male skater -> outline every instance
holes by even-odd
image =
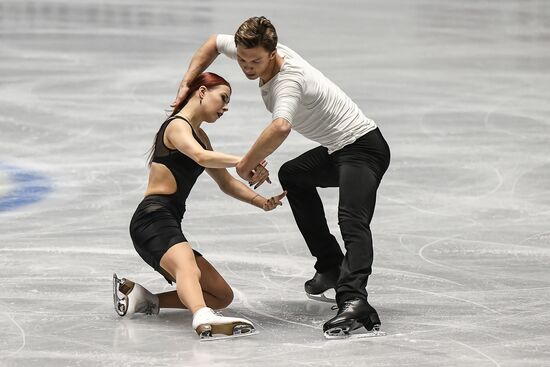
[[[349,332],[364,325],[367,330],[379,330],[380,322],[377,312],[368,302],[366,287],[373,260],[373,249],[370,225],[374,210],[377,189],[390,161],[389,148],[375,122],[367,118],[358,107],[343,91],[291,49],[278,43],[277,33],[270,21],[264,17],[254,17],[245,21],[234,35],[212,35],[196,52],[182,81],[175,104],[187,95],[189,82],[208,67],[220,53],[236,60],[248,79],[258,80],[265,107],[272,113],[272,122],[261,134],[237,167],[238,174],[252,184],[261,185],[267,178],[266,173],[259,172],[258,165],[282,144],[292,129],[321,145],[287,162],[280,168],[279,177],[282,186],[288,193],[288,200],[298,226],[312,254],[317,260],[315,264],[316,274],[304,284],[307,296],[320,298],[325,290],[336,288],[337,315],[324,324],[323,329],[327,337],[348,336]],[[344,256],[335,238],[329,231],[322,203],[316,187],[339,187],[338,220],[346,251]]]

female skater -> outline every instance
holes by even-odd
[[[202,339],[218,334],[232,335],[253,333],[255,329],[250,321],[240,318],[225,317],[213,310],[227,307],[232,301],[233,293],[229,285],[210,263],[199,253],[193,250],[181,230],[181,223],[185,209],[185,202],[198,177],[205,169],[224,193],[267,211],[278,207],[287,192],[267,199],[256,193],[229,174],[225,168],[236,166],[242,158],[219,152],[214,152],[207,135],[200,127],[203,121],[213,123],[227,111],[231,93],[230,85],[225,79],[213,73],[204,72],[190,83],[188,97],[175,107],[173,113],[160,127],[151,150],[149,179],[144,198],[133,215],[130,225],[130,234],[136,251],[147,263],[167,279],[169,283],[175,282],[178,290],[154,295],[140,285],[127,279],[119,279],[115,274],[113,278],[115,311],[121,316],[137,313],[158,314],[160,308],[188,308],[193,314],[192,326]],[[269,175],[263,164],[257,171],[257,178],[265,178]]]

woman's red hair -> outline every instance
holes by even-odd
[[[187,95],[185,99],[175,106],[173,111],[169,117],[172,117],[179,113],[184,106],[188,103],[195,93],[201,86],[205,86],[207,88],[212,88],[220,85],[224,85],[228,86],[231,92],[231,87],[229,83],[223,78],[215,73],[209,72],[203,72],[193,80],[189,86],[189,90]],[[158,136],[158,131],[155,136],[153,144],[151,148],[148,153],[148,163],[150,167],[153,157],[155,153],[156,148],[156,144]]]
[[[189,91],[187,96],[184,100],[174,107],[174,109],[170,117],[175,115],[180,112],[183,107],[187,104],[197,90],[202,86],[209,88],[221,85],[226,85],[231,89],[230,85],[225,79],[218,75],[214,73],[210,72],[203,72],[193,80],[189,86]]]

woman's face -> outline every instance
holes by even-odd
[[[228,105],[230,101],[231,91],[229,87],[225,85],[218,85],[218,86],[207,88],[203,91],[203,95],[202,104],[204,115],[204,120],[207,122],[214,122],[224,114],[228,109]]]

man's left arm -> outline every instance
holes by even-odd
[[[236,170],[240,177],[253,184],[258,184],[258,182],[251,181],[254,174],[253,170],[268,156],[276,150],[290,134],[292,126],[290,122],[283,118],[277,118],[270,123],[270,125],[265,128],[246,155],[241,160],[236,166]]]

